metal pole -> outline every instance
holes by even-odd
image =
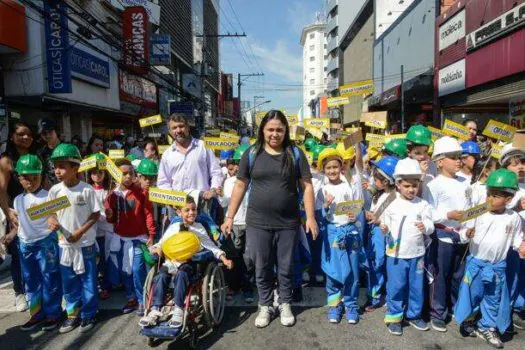
[[[241,84],[242,86],[241,79],[241,75],[242,74],[238,73],[238,96],[239,104],[241,104]]]
[[[401,65],[401,133],[404,133],[405,131],[405,113],[404,84],[404,65]]]

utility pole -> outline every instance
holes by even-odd
[[[242,77],[247,77],[245,78],[256,76],[264,76],[264,73],[258,73],[246,74],[242,74],[238,73],[238,94],[239,104],[241,104],[241,95]]]
[[[404,133],[405,131],[405,107],[404,88],[404,65],[401,65],[401,87],[400,85],[401,91],[401,133]]]

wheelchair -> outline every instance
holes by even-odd
[[[185,299],[184,308],[183,324],[181,328],[173,328],[169,326],[167,321],[161,322],[154,327],[142,327],[140,334],[147,337],[149,346],[154,346],[157,339],[162,340],[175,340],[188,336],[190,349],[196,348],[198,341],[198,326],[204,321],[205,326],[213,331],[220,325],[223,319],[226,300],[226,294],[227,288],[222,265],[216,259],[211,251],[203,250],[194,255],[191,260],[197,268],[195,283],[190,283],[187,289]],[[154,287],[153,280],[159,269],[159,263],[151,268],[147,276],[144,287],[144,303],[146,313],[150,311]]]

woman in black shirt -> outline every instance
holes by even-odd
[[[243,154],[239,167],[238,179],[235,185],[226,219],[222,227],[223,232],[230,233],[233,223],[233,219],[244,196],[250,186],[247,215],[246,250],[255,263],[257,285],[259,296],[260,311],[255,321],[256,326],[262,328],[268,325],[273,315],[273,294],[274,268],[277,263],[277,274],[279,285],[279,308],[281,323],[286,326],[291,326],[296,322],[290,307],[292,296],[293,254],[300,225],[300,197],[302,193],[307,218],[306,223],[306,230],[316,238],[319,231],[314,216],[314,194],[309,166],[304,153],[290,142],[289,127],[286,118],[281,111],[272,110],[262,119],[256,144]]]

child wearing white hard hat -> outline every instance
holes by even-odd
[[[396,183],[397,197],[385,210],[380,218],[382,231],[386,236],[386,267],[388,279],[386,284],[387,302],[387,310],[384,320],[387,324],[389,332],[394,335],[402,335],[402,322],[405,317],[411,326],[420,331],[427,331],[429,328],[421,316],[424,302],[424,271],[425,239],[433,233],[434,227],[432,220],[432,208],[427,202],[417,196],[422,172],[418,161],[409,158],[398,161],[393,176]]]
[[[459,221],[462,217],[464,210],[471,207],[471,191],[470,184],[465,178],[457,177],[456,173],[460,170],[462,149],[456,138],[445,136],[435,141],[432,158],[438,166],[440,173],[423,191],[423,198],[428,201],[433,208],[433,218],[436,229],[437,239],[433,240],[429,255],[429,261],[431,269],[434,273],[434,284],[431,305],[431,324],[433,329],[442,332],[447,332],[446,323],[449,313],[457,297],[457,291],[463,275],[464,266],[462,258],[467,248],[466,242],[462,242],[459,233],[461,226]]]

